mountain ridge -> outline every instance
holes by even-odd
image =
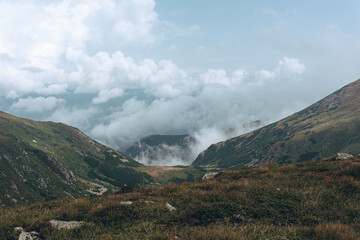
[[[350,152],[355,154],[360,153],[360,138],[358,133],[360,132],[360,110],[359,106],[360,102],[360,79],[347,85],[308,107],[288,117],[246,134],[217,143],[212,145],[198,156],[193,163],[194,166],[201,166],[210,169],[236,168],[268,162],[283,163],[291,163],[323,158],[328,157],[339,152]]]
[[[42,122],[18,117],[0,111],[0,185],[3,191],[0,195],[0,204],[9,205],[20,202],[24,203],[66,197],[75,198],[87,195],[93,186],[105,185],[109,189],[120,187],[124,185],[139,185],[151,182],[153,178],[145,172],[140,172],[135,169],[143,165],[117,151],[103,145],[92,139],[78,129],[65,124],[46,121]]]

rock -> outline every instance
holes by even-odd
[[[214,177],[219,173],[217,172],[208,172],[210,173],[206,173],[202,178],[202,180],[210,179]]]
[[[353,157],[353,156],[352,154],[344,153],[337,153],[336,158],[336,160],[345,160]]]
[[[14,231],[18,231],[23,232],[25,230],[21,227],[16,227],[15,226]]]
[[[122,201],[121,200],[120,205],[132,205],[133,202],[131,201]]]
[[[16,227],[15,226],[14,231],[19,232],[21,232],[19,236],[18,240],[39,240],[40,238],[38,237],[38,233],[34,231],[30,232],[25,232],[23,228],[21,227]]]
[[[50,222],[51,226],[57,229],[73,229],[81,226],[85,223],[82,221],[67,221],[55,220],[51,220]]]
[[[152,204],[156,202],[152,201],[145,201],[145,203],[147,203]]]
[[[87,190],[87,192],[92,193],[90,194],[99,195],[97,196],[103,195],[106,191],[107,193],[108,189],[101,185],[97,184],[94,184],[93,182],[93,185],[96,186],[92,188]]]
[[[260,159],[253,159],[252,161],[246,164],[245,165],[245,166],[250,167],[258,165],[260,161],[258,160]],[[289,133],[286,134],[289,135]]]
[[[18,240],[39,240],[40,238],[38,237],[38,233],[33,231],[31,232],[24,232],[23,230],[19,236]]]
[[[178,210],[169,203],[166,203],[166,207],[170,210],[168,211],[175,211]]]

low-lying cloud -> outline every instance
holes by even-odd
[[[40,1],[27,1],[0,1],[0,108],[17,115],[43,120],[60,121],[79,128],[97,140],[115,148],[123,150],[128,146],[145,136],[152,134],[189,134],[196,139],[196,144],[191,145],[191,159],[211,144],[251,130],[249,123],[259,120],[264,124],[284,117],[306,106],[323,95],[314,95],[315,92],[327,93],[329,89],[325,77],[315,84],[319,76],[329,76],[331,72],[313,70],[315,64],[308,64],[310,57],[305,62],[300,54],[305,48],[299,48],[298,54],[287,54],[278,54],[271,67],[244,66],[231,69],[216,67],[194,71],[185,69],[168,59],[132,56],[125,53],[124,49],[133,48],[146,49],[161,42],[169,32],[178,37],[193,36],[202,33],[202,27],[194,23],[181,27],[160,18],[155,10],[155,0],[96,0],[92,1],[78,0],[68,0]],[[359,56],[352,51],[359,52],[359,47],[348,49],[349,43],[358,41],[346,38],[335,41],[335,45],[344,46],[346,55]],[[170,149],[171,154],[158,164],[164,165],[176,163],[189,164],[191,160],[185,161],[170,157],[176,155],[177,149]],[[321,52],[338,54],[329,50],[333,46],[331,42],[323,47]],[[169,50],[178,51],[177,44],[172,44]],[[349,68],[352,75],[357,64],[352,64]],[[287,46],[283,44],[278,48]]]

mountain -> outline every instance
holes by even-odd
[[[158,165],[173,163],[180,162],[186,162],[190,163],[193,158],[191,155],[191,151],[190,146],[195,143],[195,139],[188,135],[151,135],[143,138],[126,149],[124,153],[130,157],[135,159],[143,163],[151,165],[157,164]]]
[[[360,80],[353,82],[305,109],[284,119],[251,132],[213,145],[199,155],[193,163],[194,166],[198,166],[210,169],[233,169],[245,166],[249,166],[267,162],[273,162],[281,164],[288,163],[300,162],[328,157],[338,152],[347,152],[355,154],[360,153]]]
[[[178,184],[170,184],[163,187],[135,187],[130,192],[116,191],[103,196],[72,200],[59,200],[37,203],[30,206],[19,205],[9,208],[0,208],[0,239],[20,239],[19,235],[38,235],[40,239],[187,239],[223,239],[236,240],[265,239],[358,240],[360,235],[359,215],[360,211],[360,157],[348,157],[344,160],[335,155],[332,158],[289,165],[266,164],[261,166],[242,168],[235,171],[223,171],[212,178],[194,183]]]
[[[151,176],[144,172],[137,171],[136,168],[143,165],[119,152],[105,146],[93,140],[77,129],[61,123],[35,121],[16,117],[0,111],[0,184],[1,188],[0,199],[0,204],[8,205],[20,202],[25,203],[62,197],[69,197],[74,198],[86,195],[91,187],[96,192],[101,187],[112,188],[127,185],[140,185],[151,181]]]

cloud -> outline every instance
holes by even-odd
[[[277,11],[271,8],[263,8],[257,11],[266,16],[276,17],[280,14]]]
[[[297,110],[307,98],[298,88],[307,67],[300,59],[284,56],[270,68],[243,67],[231,70],[216,67],[196,72],[189,71],[179,66],[173,61],[159,57],[149,58],[142,58],[136,55],[129,55],[134,49],[147,51],[149,47],[154,46],[164,39],[164,35],[176,37],[201,33],[202,29],[196,23],[181,27],[165,20],[159,20],[159,15],[155,12],[155,0],[74,0],[35,1],[0,1],[0,100],[7,102],[10,111],[32,113],[35,118],[42,114],[46,120],[59,121],[79,128],[99,140],[115,148],[123,148],[142,137],[152,134],[178,134],[191,133],[198,141],[197,145],[192,146],[194,156],[210,144],[247,131],[246,124],[260,119],[265,123],[279,118],[283,113]],[[176,42],[166,42],[169,51],[179,53],[183,45]],[[198,51],[204,51],[209,47],[198,46]],[[177,149],[170,149],[173,154]]]
[[[121,47],[132,45],[144,46],[153,44],[159,37],[154,33],[154,28],[158,23],[158,16],[154,9],[156,3],[152,0],[106,0],[102,1],[98,0],[91,1],[77,0],[70,1],[64,0],[60,1],[31,1],[27,2],[19,1],[10,2],[6,1],[0,2],[0,66],[2,70],[0,74],[0,96],[5,96],[9,98],[16,98],[31,93],[35,93],[43,95],[52,95],[61,94],[76,89],[80,84],[87,85],[81,77],[90,77],[90,80],[108,74],[104,72],[111,68],[107,64],[106,68],[98,68],[100,72],[92,72],[84,76],[88,70],[83,68],[94,63],[99,63],[103,64],[106,59],[105,52],[115,52]],[[103,89],[97,88],[98,93]]]
[[[99,111],[96,107],[91,107],[86,109],[76,108],[78,107],[73,107],[71,108],[61,108],[56,110],[48,120],[65,123],[71,126],[74,126],[79,128],[83,130],[84,131],[88,131],[91,127],[93,124],[92,120],[96,121],[96,117],[99,113]]]
[[[279,66],[277,70],[277,71],[282,72],[278,74],[282,74],[291,75],[298,74],[302,74],[305,70],[306,69],[304,65],[302,63],[301,64],[299,59],[285,57],[281,60],[279,60]]]
[[[199,33],[201,29],[200,28],[198,25],[195,24],[191,26],[188,31],[190,31],[188,32],[194,34],[195,33]]]
[[[40,97],[35,98],[29,97],[27,98],[21,98],[16,102],[12,104],[10,108],[11,108],[18,111],[21,110],[30,113],[39,113],[41,112],[53,110],[55,108],[59,105],[64,103],[65,102],[63,99],[59,99],[54,97],[46,97],[48,98]]]
[[[96,98],[95,98],[91,101],[95,104],[100,104],[105,103],[109,100],[113,98],[119,97],[119,96],[123,95],[123,89],[117,88],[113,88],[115,89],[107,90],[101,90]]]
[[[174,73],[184,72],[171,62],[159,63],[151,62],[153,71],[149,71],[147,77],[138,82],[144,92],[155,98],[150,101],[133,97],[128,99],[119,107],[113,108],[105,120],[93,127],[91,135],[112,146],[118,146],[122,148],[142,137],[152,134],[170,134],[198,132],[197,136],[205,136],[203,129],[211,129],[215,137],[203,137],[210,139],[224,140],[225,138],[245,131],[244,124],[259,120],[266,122],[277,119],[284,108],[296,105],[296,111],[301,104],[300,94],[294,94],[301,78],[301,74],[305,71],[305,66],[296,58],[283,57],[273,70],[251,70],[239,69],[229,73],[223,69],[210,69],[203,73],[192,75],[185,74],[181,77]],[[199,149],[209,142],[201,140]],[[175,74],[177,82],[168,77]],[[273,96],[278,96],[282,93],[282,97],[275,100]]]

